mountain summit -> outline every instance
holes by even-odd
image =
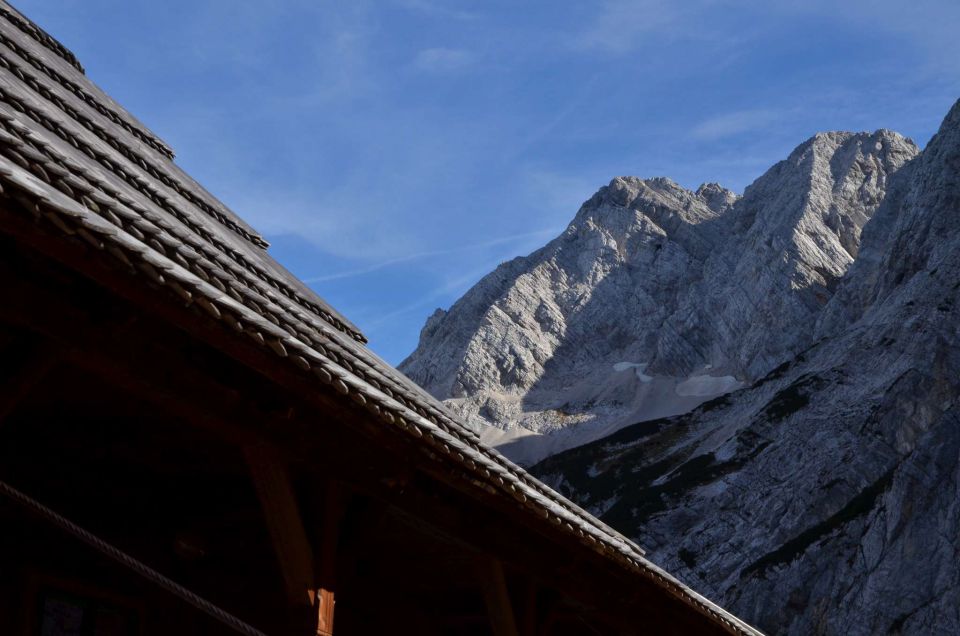
[[[586,201],[564,233],[533,254],[507,262],[481,280],[447,311],[437,310],[425,325],[417,348],[399,369],[471,422],[483,439],[524,464],[611,433],[628,424],[687,412],[703,402],[750,384],[814,344],[818,320],[835,295],[838,284],[860,253],[861,232],[884,198],[891,177],[920,151],[911,140],[883,129],[873,133],[830,132],[814,135],[748,187],[741,197],[717,184],[704,184],[694,193],[665,178],[617,177]]]

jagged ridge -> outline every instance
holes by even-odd
[[[667,179],[615,178],[584,204],[564,233],[537,252],[502,265],[476,285],[447,312],[438,310],[425,324],[418,348],[399,368],[472,422],[485,438],[519,461],[530,461],[608,433],[628,423],[685,412],[705,400],[749,383],[811,344],[817,318],[858,253],[861,231],[885,194],[888,179],[918,151],[914,143],[888,130],[871,133],[823,133],[809,139],[738,196],[716,184],[704,184],[694,193]]]

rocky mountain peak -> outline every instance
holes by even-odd
[[[718,213],[723,213],[728,209],[739,199],[739,195],[715,182],[701,184],[696,191],[696,195],[702,199],[708,206],[711,209]]]
[[[745,190],[740,215],[735,225],[740,232],[756,231],[767,232],[777,226],[783,231],[791,232],[811,222],[823,222],[855,254],[861,228],[880,202],[886,187],[886,179],[920,151],[911,140],[891,131],[879,130],[873,133],[828,132],[816,134],[801,144],[784,160],[777,163]],[[758,217],[757,212],[762,209],[766,214]]]
[[[719,211],[711,208],[703,198],[665,177],[646,178],[628,177],[615,177],[608,185],[603,187],[582,206],[572,224],[576,225],[590,218],[594,223],[607,224],[614,231],[626,231],[637,214],[642,215],[667,230],[675,228],[683,224],[697,224],[717,216]]]
[[[717,184],[703,184],[695,193],[666,178],[616,177],[583,204],[564,233],[533,254],[499,266],[444,313],[435,313],[425,325],[418,348],[401,365],[401,370],[471,421],[483,437],[520,461],[529,461],[636,421],[683,412],[711,398],[754,381],[812,344],[817,318],[857,253],[861,230],[884,195],[889,177],[917,152],[916,146],[893,132],[825,133],[811,137],[747,188],[742,198]]]

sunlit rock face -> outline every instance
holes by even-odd
[[[834,231],[821,254],[838,254],[838,244],[855,262],[821,288],[811,285],[783,298],[814,302],[803,329],[788,336],[808,345],[742,389],[701,405],[687,414],[623,428],[610,437],[555,455],[533,468],[537,474],[645,546],[655,561],[745,619],[774,634],[960,634],[960,264],[960,102],[922,153],[881,185],[872,161],[848,159],[861,151],[834,152],[828,174],[838,175],[854,164],[864,176],[860,185],[826,185],[817,192],[835,192],[829,204],[820,196],[804,227],[827,227]],[[797,254],[820,242],[804,229]],[[849,212],[851,201],[862,202],[868,222]],[[750,372],[752,358],[742,358],[732,373]],[[865,204],[885,193],[876,210]],[[806,265],[818,257],[798,257]]]
[[[585,202],[564,233],[531,255],[505,263],[483,279],[446,312],[438,310],[426,323],[417,349],[399,368],[470,421],[485,440],[516,460],[529,464],[553,453],[604,436],[627,424],[686,412],[705,401],[751,383],[813,344],[817,319],[834,296],[838,282],[859,254],[862,230],[885,195],[890,177],[919,151],[913,142],[883,129],[874,133],[822,133],[808,140],[751,185],[741,197],[713,183],[692,192],[665,178],[618,177]]]

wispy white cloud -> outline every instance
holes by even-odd
[[[475,283],[492,270],[493,264],[488,263],[481,267],[475,268],[461,275],[451,279],[411,302],[379,316],[374,320],[364,323],[363,330],[368,335],[375,332],[379,328],[388,324],[401,317],[432,306],[446,298],[460,296],[464,293]]]
[[[341,29],[331,34],[327,41],[314,44],[313,57],[313,77],[305,77],[305,88],[301,94],[284,97],[293,101],[292,105],[306,106],[316,108],[331,101],[352,99],[368,92],[375,87],[377,83],[368,61],[370,42],[374,38],[373,27],[362,22]]]
[[[276,187],[246,188],[243,183],[228,184],[230,189],[224,192],[224,199],[260,232],[267,236],[290,235],[302,239],[329,256],[349,261],[400,258],[406,253],[422,249],[419,237],[404,219],[385,215],[386,205],[376,198],[366,200],[360,197],[353,197],[341,190],[319,193],[305,189],[283,192]]]
[[[475,55],[470,51],[463,49],[439,47],[419,50],[414,59],[414,67],[421,71],[432,73],[446,73],[460,70],[471,65],[475,60]]]
[[[516,234],[452,248],[424,251],[382,261],[362,267],[304,279],[308,283],[317,283],[356,277],[379,271],[393,266],[422,260],[430,258],[486,249],[493,247],[514,243],[528,239],[552,236],[559,234],[560,228],[551,228],[541,230]]]
[[[580,86],[578,91],[574,94],[574,98],[570,100],[564,105],[552,116],[539,126],[534,128],[527,136],[523,138],[508,152],[501,157],[502,162],[512,161],[552,134],[561,124],[577,112],[592,96],[592,90],[598,79],[596,73]]]
[[[681,3],[666,0],[608,0],[602,6],[592,21],[575,38],[575,45],[587,49],[596,49],[614,53],[623,53],[634,48],[642,38],[651,33],[663,34],[679,24],[683,11]]]
[[[730,62],[751,36],[750,29],[727,23],[729,10],[739,0],[607,0],[602,3],[594,16],[572,37],[575,48],[600,51],[615,55],[627,54],[645,46],[658,46],[678,42],[691,42],[710,51],[710,66],[718,67]],[[748,4],[758,4],[756,0],[740,0]]]
[[[690,133],[690,137],[697,140],[713,141],[738,135],[743,133],[760,131],[783,118],[784,114],[780,111],[765,109],[749,109],[720,114],[705,120],[694,126]]]
[[[523,173],[523,189],[531,204],[541,208],[547,213],[554,214],[557,218],[570,219],[583,202],[587,199],[602,185],[603,181],[576,174],[565,174],[543,169],[531,169]]]
[[[475,20],[479,16],[475,13],[450,5],[455,4],[448,1],[418,0],[396,0],[397,4],[402,7],[431,17],[452,19],[459,20]]]

